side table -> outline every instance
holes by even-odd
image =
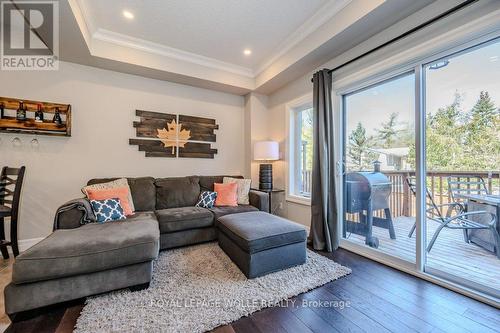
[[[278,189],[278,188],[267,190],[255,188],[252,188],[251,190],[267,193],[269,197],[269,211],[267,211],[271,214],[273,214],[272,198],[273,194],[285,192],[285,190],[283,189]]]

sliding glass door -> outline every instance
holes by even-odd
[[[398,257],[406,261],[415,262],[415,241],[406,237],[415,222],[415,212],[412,195],[405,185],[406,178],[415,170],[414,162],[415,124],[415,72],[408,72],[354,91],[343,96],[343,104],[345,124],[344,133],[344,155],[345,175],[343,179],[344,202],[343,213],[343,237],[357,244],[376,249],[389,255]]]
[[[479,45],[429,63],[424,66],[426,121],[426,160],[428,197],[427,238],[427,254],[426,271],[459,282],[464,281],[476,286],[480,289],[500,297],[500,253],[497,249],[500,245],[498,216],[500,208],[499,183],[500,155],[500,42],[498,40]]]
[[[357,81],[337,91],[337,107],[341,110],[339,139],[342,144],[342,153],[337,162],[338,176],[341,183],[341,206],[342,244],[355,251],[409,267],[417,272],[425,273],[496,298],[500,298],[500,91],[500,39],[493,39],[444,52],[437,56],[422,59],[397,71],[392,75],[371,76],[366,82]]]

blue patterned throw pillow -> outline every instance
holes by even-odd
[[[113,199],[97,200],[91,200],[90,202],[95,215],[98,223],[103,223],[109,221],[114,221],[119,220],[126,219],[123,209],[118,198],[111,198]]]
[[[200,195],[198,203],[197,202],[196,207],[211,208],[214,206],[216,198],[217,198],[217,193],[215,192],[207,191],[203,191]]]

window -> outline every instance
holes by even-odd
[[[290,130],[289,143],[289,170],[288,197],[309,200],[311,191],[313,142],[313,115],[312,102],[304,103],[297,107],[292,107],[289,112],[289,126]]]

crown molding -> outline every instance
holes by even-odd
[[[254,74],[252,70],[248,68],[221,61],[216,59],[181,50],[145,40],[99,28],[92,36],[92,39],[137,50],[144,52],[162,56],[187,62],[240,75],[247,77],[254,78]]]
[[[308,36],[337,14],[344,8],[352,2],[352,0],[337,0],[333,1],[330,1],[318,9],[315,14],[308,19],[301,25],[297,29],[275,48],[275,50],[269,58],[263,62],[254,72],[255,76],[259,75],[269,67],[277,60],[284,55]]]
[[[275,52],[255,70],[250,68],[222,61],[190,52],[174,48],[161,44],[96,27],[91,17],[89,10],[83,0],[67,0],[73,12],[81,30],[90,52],[94,54],[92,46],[94,41],[98,41],[107,43],[173,59],[179,60],[243,76],[249,78],[254,78],[282,56],[316,30],[349,4],[353,0],[342,0],[330,1],[319,9],[287,38],[275,48]]]
[[[254,79],[255,75],[252,69],[193,53],[170,47],[161,44],[99,28],[95,27],[88,9],[84,1],[78,0],[67,0],[74,15],[91,54],[94,53],[92,46],[95,40],[133,49],[152,54],[158,55],[207,67]]]
[[[87,8],[82,4],[80,0],[68,0],[68,3],[74,16],[80,30],[89,50],[90,50],[92,35],[93,29],[92,31],[91,23],[88,18],[89,17]]]

